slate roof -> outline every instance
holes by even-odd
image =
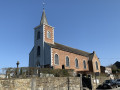
[[[48,24],[46,16],[44,8],[43,10],[42,17],[41,18],[40,25],[46,24],[47,26]]]
[[[92,54],[81,50],[80,50],[66,46],[61,44],[55,43],[54,44],[46,43],[53,48],[54,48],[65,51],[76,54],[88,57],[90,56],[88,55]]]

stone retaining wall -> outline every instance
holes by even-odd
[[[92,80],[92,87],[93,87],[93,90],[96,90],[96,89],[98,85],[104,84],[103,83],[105,80],[109,80],[110,79],[109,77],[105,77],[105,76],[97,76],[96,78],[95,77],[91,79]],[[97,81],[99,81],[97,82]],[[98,82],[100,82],[98,83]]]
[[[22,79],[14,79],[0,80],[0,90],[68,90],[69,87],[69,90],[80,90],[80,78],[78,77],[69,77],[69,79],[66,77],[51,77],[47,78],[41,77],[43,78],[38,78]]]

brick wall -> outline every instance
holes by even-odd
[[[44,25],[44,38],[45,42],[54,44],[54,28],[50,26],[46,25]],[[51,39],[47,38],[47,32],[48,30],[51,34],[51,38],[49,38]]]
[[[64,51],[58,49],[52,48],[52,62],[53,60],[52,64],[56,70],[57,69],[59,68],[62,69],[62,65],[65,65],[65,69],[74,69],[76,71],[89,71],[88,64],[88,59],[90,58],[83,56],[72,53]],[[54,55],[57,54],[58,54],[59,58],[59,65],[55,65],[54,60]],[[69,57],[70,65],[69,67],[66,67],[66,62],[65,61],[67,55]],[[76,57],[78,60],[78,66],[80,67],[76,68],[75,65],[75,61]],[[84,69],[83,63],[84,59],[86,62],[86,69]]]
[[[95,53],[94,56],[92,60],[93,70],[93,72],[101,72],[100,67],[100,62],[97,56],[96,55]],[[98,63],[98,71],[96,68],[96,60]]]

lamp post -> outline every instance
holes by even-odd
[[[19,72],[18,68],[19,64],[20,64],[18,60],[16,64],[17,66],[17,77],[19,77],[18,74],[18,70]]]

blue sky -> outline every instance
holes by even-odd
[[[69,46],[75,48],[89,52],[97,51],[96,52],[97,56],[100,58],[101,64],[102,65],[106,66],[111,64],[115,62],[116,61],[120,61],[120,0],[46,0],[46,4],[45,9],[48,22],[48,24],[54,27],[55,27],[55,42]],[[42,0],[0,0],[0,68],[7,67],[16,67],[16,63],[18,59],[20,62],[20,67],[26,67],[28,66],[29,58],[29,53],[31,50],[34,44],[34,30],[33,28],[40,24],[40,21],[42,13]]]

